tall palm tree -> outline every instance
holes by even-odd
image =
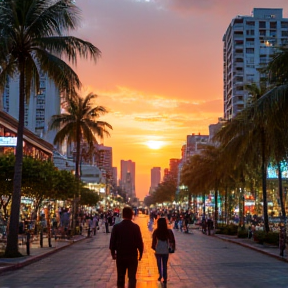
[[[267,140],[268,136],[265,129],[267,120],[263,116],[263,112],[257,119],[256,115],[259,115],[256,113],[255,102],[254,104],[249,105],[239,113],[220,130],[215,135],[214,139],[220,142],[225,147],[231,147],[234,154],[236,150],[237,152],[235,159],[240,159],[240,164],[245,158],[245,161],[253,166],[256,161],[255,159],[259,158],[261,164],[262,182],[263,206],[263,211],[265,230],[267,232],[269,231],[267,197],[267,187],[266,183],[267,179],[267,166],[269,162],[269,157],[271,148],[270,144]]]
[[[90,93],[83,99],[78,95],[67,99],[67,112],[57,115],[52,116],[50,124],[50,130],[61,128],[57,133],[54,139],[54,144],[62,144],[67,139],[68,144],[75,143],[76,145],[75,177],[79,179],[80,177],[80,154],[81,140],[85,140],[90,147],[97,143],[97,137],[102,139],[106,136],[110,136],[108,129],[112,129],[112,127],[109,123],[97,120],[100,116],[105,114],[108,112],[104,106],[94,106],[92,102],[97,96],[96,94]]]
[[[62,143],[67,139],[68,144],[72,143],[76,143],[76,146],[75,176],[78,184],[80,179],[80,151],[81,141],[86,140],[91,149],[97,141],[96,137],[103,138],[110,135],[108,129],[112,129],[112,126],[106,122],[97,120],[99,117],[107,112],[106,108],[102,106],[93,106],[92,100],[98,96],[90,92],[83,100],[79,95],[67,99],[67,113],[52,116],[50,125],[50,129],[60,129],[57,133],[54,140],[54,144]],[[76,218],[76,198],[80,195],[74,196],[73,206],[72,225],[73,233],[75,232]]]
[[[81,83],[77,75],[73,69],[66,63],[77,64],[77,59],[90,57],[95,61],[101,52],[92,44],[81,39],[71,36],[67,36],[68,32],[76,29],[78,25],[79,21],[80,10],[75,6],[74,1],[64,0],[2,0],[0,7],[0,90],[3,90],[8,77],[19,76],[19,110],[14,183],[8,239],[5,253],[6,257],[15,257],[19,256],[18,247],[18,233],[21,191],[23,147],[24,113],[24,107],[25,99],[28,103],[31,91],[38,92],[40,85],[40,71],[46,74],[49,78],[53,80],[60,90],[68,90],[71,94],[75,87],[80,89]],[[67,58],[67,63],[63,60]]]

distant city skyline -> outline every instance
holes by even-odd
[[[83,24],[77,35],[92,42],[103,52],[96,66],[85,61],[78,63],[77,71],[87,91],[93,91],[99,95],[97,102],[111,111],[103,118],[112,125],[111,138],[105,139],[105,145],[113,147],[113,162],[120,169],[120,159],[133,159],[137,163],[136,184],[137,197],[143,199],[149,192],[151,167],[161,167],[163,172],[169,164],[169,158],[181,158],[181,149],[186,140],[187,135],[197,134],[208,135],[209,125],[218,123],[218,117],[224,117],[223,90],[223,37],[232,19],[239,15],[250,15],[254,8],[283,8],[283,16],[288,17],[288,0],[223,0],[219,1],[211,0],[200,1],[190,0],[153,0],[149,1],[115,0],[104,1],[100,0],[92,1],[76,1],[83,12]]]

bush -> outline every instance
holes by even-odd
[[[237,237],[240,238],[248,238],[248,231],[249,230],[245,229],[245,227],[239,227],[237,234]]]
[[[267,234],[265,239],[265,243],[272,244],[278,246],[279,246],[279,232],[268,232],[268,234]]]
[[[218,226],[218,229],[217,233],[219,234],[232,235],[237,235],[238,226],[234,224],[229,224],[227,225],[223,224]]]
[[[266,243],[278,246],[279,244],[279,232],[270,232],[266,233],[265,231],[255,231],[254,234],[254,241],[259,242],[257,243],[262,244]]]
[[[259,231],[254,231],[253,238],[254,236],[254,241],[258,242],[259,244],[263,244],[265,239],[266,232],[265,231],[257,230]]]

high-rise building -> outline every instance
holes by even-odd
[[[167,181],[171,181],[171,180],[177,184],[178,175],[179,167],[178,167],[181,162],[181,159],[177,159],[173,158],[169,160],[169,169],[167,168],[164,169],[163,182]]]
[[[196,134],[193,133],[192,135],[187,135],[186,146],[186,150],[184,156],[183,162],[185,162],[192,156],[199,153],[207,144],[209,139],[209,135],[201,135],[200,133]]]
[[[48,126],[52,115],[60,114],[60,93],[53,81],[49,80],[49,78],[42,74],[40,80],[40,90],[36,93],[31,93],[29,103],[25,104],[24,126],[31,131],[41,138],[52,144],[57,131],[49,131]],[[16,75],[14,78],[9,78],[5,87],[3,95],[3,110],[9,114],[17,120],[19,116],[19,79]]]
[[[288,44],[288,18],[283,18],[283,9],[258,8],[254,8],[251,16],[236,16],[229,25],[223,37],[223,49],[224,71],[223,75],[224,79],[224,119],[227,120],[232,118],[246,106],[249,91],[245,91],[244,85],[254,83],[258,84],[266,77],[258,69],[268,63],[271,57],[278,47]]]
[[[117,171],[117,167],[112,167],[112,184],[114,187],[118,186],[118,180]]]
[[[120,185],[123,190],[127,192],[128,197],[132,198],[136,197],[135,188],[135,162],[131,161],[132,160],[124,161],[126,160],[121,160],[121,170]]]
[[[151,170],[151,179],[150,194],[156,189],[158,185],[161,181],[161,168],[159,167],[153,167]]]
[[[106,178],[108,182],[112,184],[113,175],[112,162],[112,147],[108,147],[103,145],[99,145],[97,146],[98,154],[97,165],[102,172],[102,176]]]

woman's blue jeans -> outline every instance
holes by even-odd
[[[169,255],[170,254],[155,254],[157,262],[157,265],[159,273],[159,277],[164,279],[164,281],[167,281],[167,266]]]

